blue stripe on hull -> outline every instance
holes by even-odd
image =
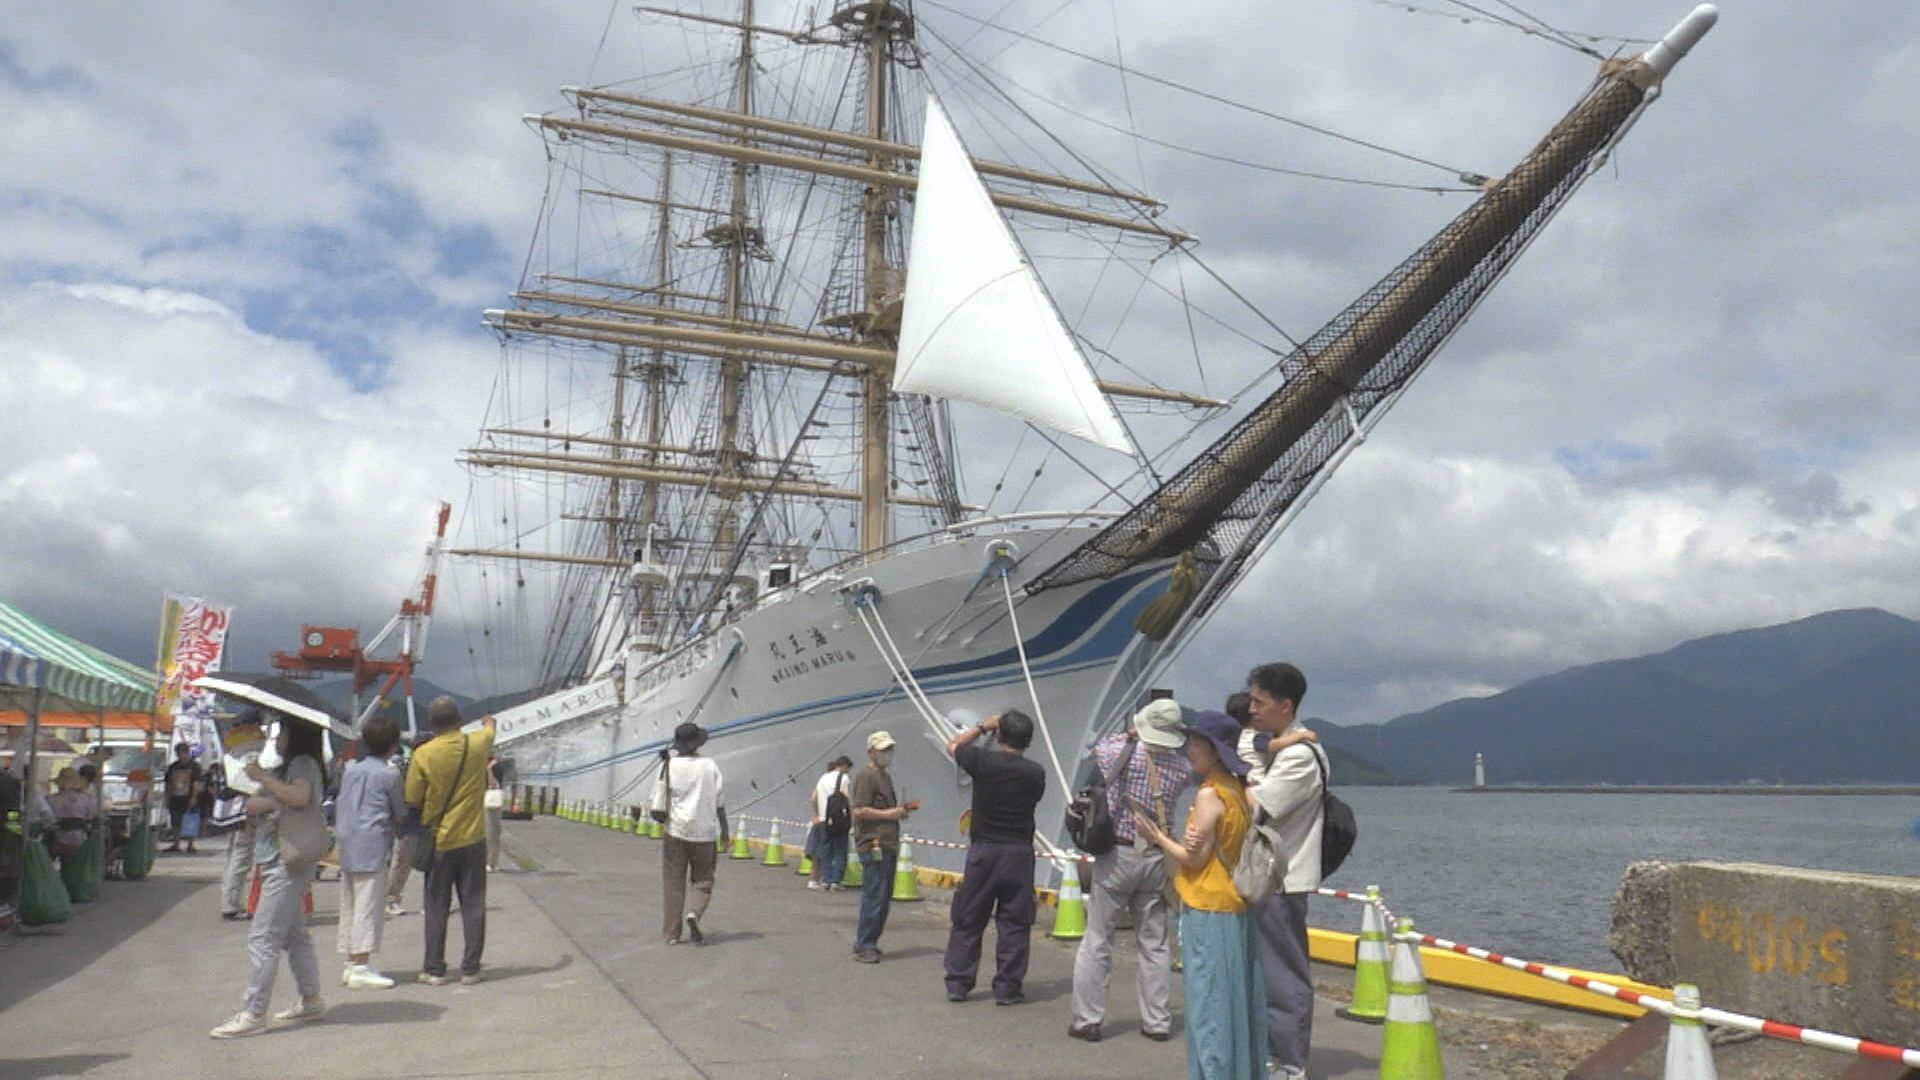
[[[1133,620],[1151,599],[1142,589],[1115,606],[1116,600],[1163,570],[1155,569],[1106,582],[1069,606],[1057,619],[1028,641],[1029,666],[1036,678],[1080,671],[1114,662],[1133,636]],[[914,674],[928,692],[952,693],[979,690],[1023,682],[1017,649],[1010,648],[983,658],[918,671]],[[891,696],[899,692],[896,683],[749,717],[713,726],[709,735],[717,737],[773,727],[842,710],[848,706]],[[658,753],[670,740],[647,742],[585,764],[530,775],[546,780],[566,779]],[[1067,654],[1044,663],[1035,662],[1044,642],[1047,654],[1062,651],[1098,622],[1098,630]]]

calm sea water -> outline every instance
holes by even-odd
[[[1466,795],[1435,788],[1350,788],[1337,789],[1355,810],[1362,831],[1355,852],[1328,886],[1355,890],[1378,884],[1395,914],[1414,919],[1422,931],[1530,959],[1604,970],[1620,970],[1605,945],[1612,897],[1626,864],[1641,859],[1754,861],[1801,867],[1902,875],[1920,875],[1920,842],[1912,831],[1920,800],[1902,797],[1651,795]],[[1312,924],[1351,932],[1359,929],[1357,904],[1321,897],[1312,903]]]

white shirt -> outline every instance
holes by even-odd
[[[813,791],[811,802],[812,816],[817,821],[825,818],[827,800],[845,781],[844,775],[836,769],[828,771],[819,778]]]
[[[1271,756],[1258,754],[1253,748],[1254,728],[1243,729],[1239,747],[1242,758],[1252,764],[1247,779],[1248,789],[1267,817],[1264,824],[1275,831],[1288,864],[1282,891],[1289,894],[1310,893],[1322,884],[1321,855],[1323,824],[1320,749],[1312,743],[1296,743]]]
[[[650,802],[650,810],[667,810],[666,832],[674,838],[692,842],[712,842],[720,836],[716,809],[723,805],[721,773],[715,760],[701,756],[681,757],[676,755],[664,762]],[[671,792],[671,805],[667,804],[669,788]]]

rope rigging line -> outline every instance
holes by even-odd
[[[957,729],[936,710],[913,674],[876,610],[869,611],[870,604],[856,599],[855,610],[875,647],[879,651],[891,674],[937,740],[949,740]]]
[[[1130,68],[1132,76],[1170,89],[1353,145],[1457,176],[1472,174],[1474,170],[1461,169],[1309,122],[1245,103],[1162,76]],[[970,22],[979,23],[1047,49],[1108,68],[1117,68],[1115,61],[1071,48],[1035,35],[994,24],[935,0],[919,0],[924,4]],[[938,39],[938,32],[927,28]]]
[[[1023,677],[1035,711],[1035,722],[1064,793],[1072,790],[1071,780],[1061,765],[1033,679],[1017,614],[1017,607],[1011,589],[1009,573],[1003,565],[1000,575],[1012,634],[1015,643]]]
[[[1218,152],[1206,150],[1154,136],[1104,120],[1032,88],[1001,72],[995,72],[999,79],[1039,103],[1070,114],[1076,120],[1167,150],[1238,167],[1273,174],[1340,184],[1433,194],[1473,194],[1479,189],[1463,184],[1437,185],[1384,180],[1308,170],[1249,160]]]
[[[1452,5],[1477,14],[1492,22],[1503,25],[1595,59],[1604,60],[1606,56],[1589,46],[1583,45],[1507,0],[1498,0],[1502,5],[1534,23],[1538,29],[1488,11],[1464,0],[1446,0]]]

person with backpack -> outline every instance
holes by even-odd
[[[838,891],[845,871],[848,841],[852,825],[847,776],[851,769],[851,759],[844,755],[834,759],[817,782],[811,797],[812,819],[805,850],[812,861],[812,871],[807,887],[812,890]]]
[[[1183,905],[1179,926],[1183,948],[1187,1076],[1192,1080],[1245,1080],[1262,1075],[1267,1045],[1267,1015],[1263,1006],[1261,973],[1248,906],[1235,886],[1231,868],[1239,863],[1251,822],[1242,780],[1248,768],[1234,750],[1238,725],[1224,713],[1206,710],[1184,725],[1187,757],[1199,783],[1180,841],[1169,836],[1152,814],[1136,804],[1133,808],[1134,825],[1147,842],[1161,850],[1177,869],[1172,881]]]
[[[1254,667],[1248,677],[1251,750],[1246,789],[1254,820],[1274,836],[1276,863],[1284,857],[1286,871],[1275,892],[1251,906],[1265,988],[1268,1044],[1275,1076],[1298,1080],[1306,1076],[1314,1001],[1307,931],[1308,899],[1322,883],[1323,805],[1329,774],[1323,751],[1312,741],[1298,741],[1305,730],[1297,714],[1308,684],[1301,670],[1290,663],[1277,662]]]
[[[1112,939],[1123,916],[1130,916],[1138,947],[1138,1004],[1141,1035],[1156,1042],[1170,1039],[1171,944],[1167,893],[1171,868],[1164,852],[1135,827],[1130,804],[1146,805],[1164,828],[1171,829],[1173,807],[1194,777],[1187,759],[1181,752],[1183,708],[1171,697],[1156,699],[1137,712],[1128,730],[1107,735],[1094,744],[1093,761],[1103,786],[1112,833],[1111,848],[1095,852],[1093,887],[1088,897],[1086,930],[1075,957],[1069,1036],[1089,1042],[1100,1041],[1112,966]]]

